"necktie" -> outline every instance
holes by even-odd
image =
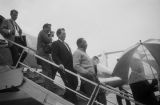
[[[66,47],[67,47],[68,51],[70,51],[71,53],[69,46],[68,47],[67,43],[63,42]]]
[[[19,36],[19,30],[18,26],[15,21],[13,21],[15,30],[15,36]]]
[[[14,22],[14,26],[17,31],[19,31],[19,30],[18,26],[16,22]]]

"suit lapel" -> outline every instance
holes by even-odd
[[[64,42],[65,46],[70,53],[71,53],[71,50],[68,44]]]
[[[60,42],[63,47],[64,48],[71,53],[70,46],[69,48],[68,44],[59,40],[58,39],[59,42],[59,44]]]
[[[19,27],[17,23],[12,21],[11,19],[10,21],[11,23],[14,30],[15,31],[16,29],[18,33],[19,31]]]
[[[9,20],[12,26],[12,28],[15,32],[15,29],[13,21],[11,19]]]

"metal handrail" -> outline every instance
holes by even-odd
[[[63,87],[63,85],[57,82],[51,78],[47,76],[42,73],[38,72],[34,69],[30,67],[23,63],[19,62],[20,64],[26,67],[32,71],[33,72],[35,72],[40,75],[48,79],[56,84],[61,87]],[[64,87],[68,89],[69,89],[69,90],[74,92],[79,95],[89,100],[89,98],[85,96],[80,93],[76,92],[78,91],[73,90],[66,86]]]
[[[106,91],[109,91],[115,94],[128,100],[137,104],[142,105],[144,105],[132,99],[128,98],[129,97],[131,96],[127,96],[129,95],[121,91],[117,90],[114,88],[110,86],[110,88],[106,87],[102,85],[99,86]],[[98,84],[81,76],[76,74],[77,73],[74,73],[66,69],[65,70],[65,71],[75,76],[79,77],[84,80],[94,85],[95,85],[95,88]],[[34,53],[33,55],[38,58],[49,63],[50,64],[58,68],[59,68],[59,66],[53,62],[50,61],[44,58],[43,58],[40,56]],[[32,52],[32,49],[27,47],[25,47],[21,45],[10,40],[6,39],[7,40],[12,43],[24,49],[25,49],[25,50],[28,54],[31,50]],[[65,86],[66,88],[73,92],[74,92],[79,95],[87,99],[89,99],[89,98],[81,94],[76,91],[69,88]],[[55,82],[54,80],[46,76],[41,73],[39,73],[39,74],[52,81]],[[24,64],[20,62],[20,64],[21,64],[27,67],[27,65]],[[94,101],[102,105],[104,104],[99,103],[100,102]],[[33,68],[30,68],[28,65],[28,69],[29,68],[33,70]],[[38,73],[37,71],[36,73]],[[122,94],[124,95],[121,95]]]
[[[96,86],[98,84],[94,82],[88,79],[87,79],[80,75],[77,75],[77,74],[70,71],[66,69],[65,70],[65,71],[75,76],[79,77],[84,80]],[[46,62],[47,62],[52,65],[58,68],[59,68],[59,66],[53,62],[50,61],[34,53],[33,55],[38,58]],[[24,48],[26,52],[29,53],[31,49],[32,52],[33,50],[33,49],[23,46],[10,40],[6,39],[8,41],[9,41],[14,44],[18,46],[23,48],[23,50]],[[120,92],[122,94],[127,95],[129,95],[121,91],[114,89],[113,87],[109,86],[107,87],[112,88],[113,88],[113,90]],[[131,97],[130,95],[129,97]]]
[[[114,93],[119,96],[131,101],[131,102],[135,102],[133,103],[140,105],[145,105],[141,103],[140,102],[136,101],[135,100],[128,97],[119,93],[115,93],[115,91],[113,91],[113,90],[106,87],[107,86],[100,85],[100,89],[101,88],[105,90],[109,90],[110,92]]]

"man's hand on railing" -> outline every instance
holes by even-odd
[[[63,64],[60,64],[59,67],[59,69],[61,69],[63,73],[65,70],[65,66],[64,68]]]

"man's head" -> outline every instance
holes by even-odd
[[[12,19],[15,21],[18,17],[18,11],[14,9],[10,11],[11,20]]]
[[[80,38],[77,40],[77,44],[78,48],[82,48],[82,49],[86,50],[87,46],[87,43],[85,39],[84,38]]]
[[[59,39],[63,41],[65,40],[66,36],[65,29],[63,28],[59,28],[56,33],[58,38]]]
[[[98,64],[100,61],[98,57],[96,56],[95,55],[92,59],[94,64]]]
[[[43,25],[43,30],[47,33],[49,33],[51,30],[51,24],[47,23]]]

